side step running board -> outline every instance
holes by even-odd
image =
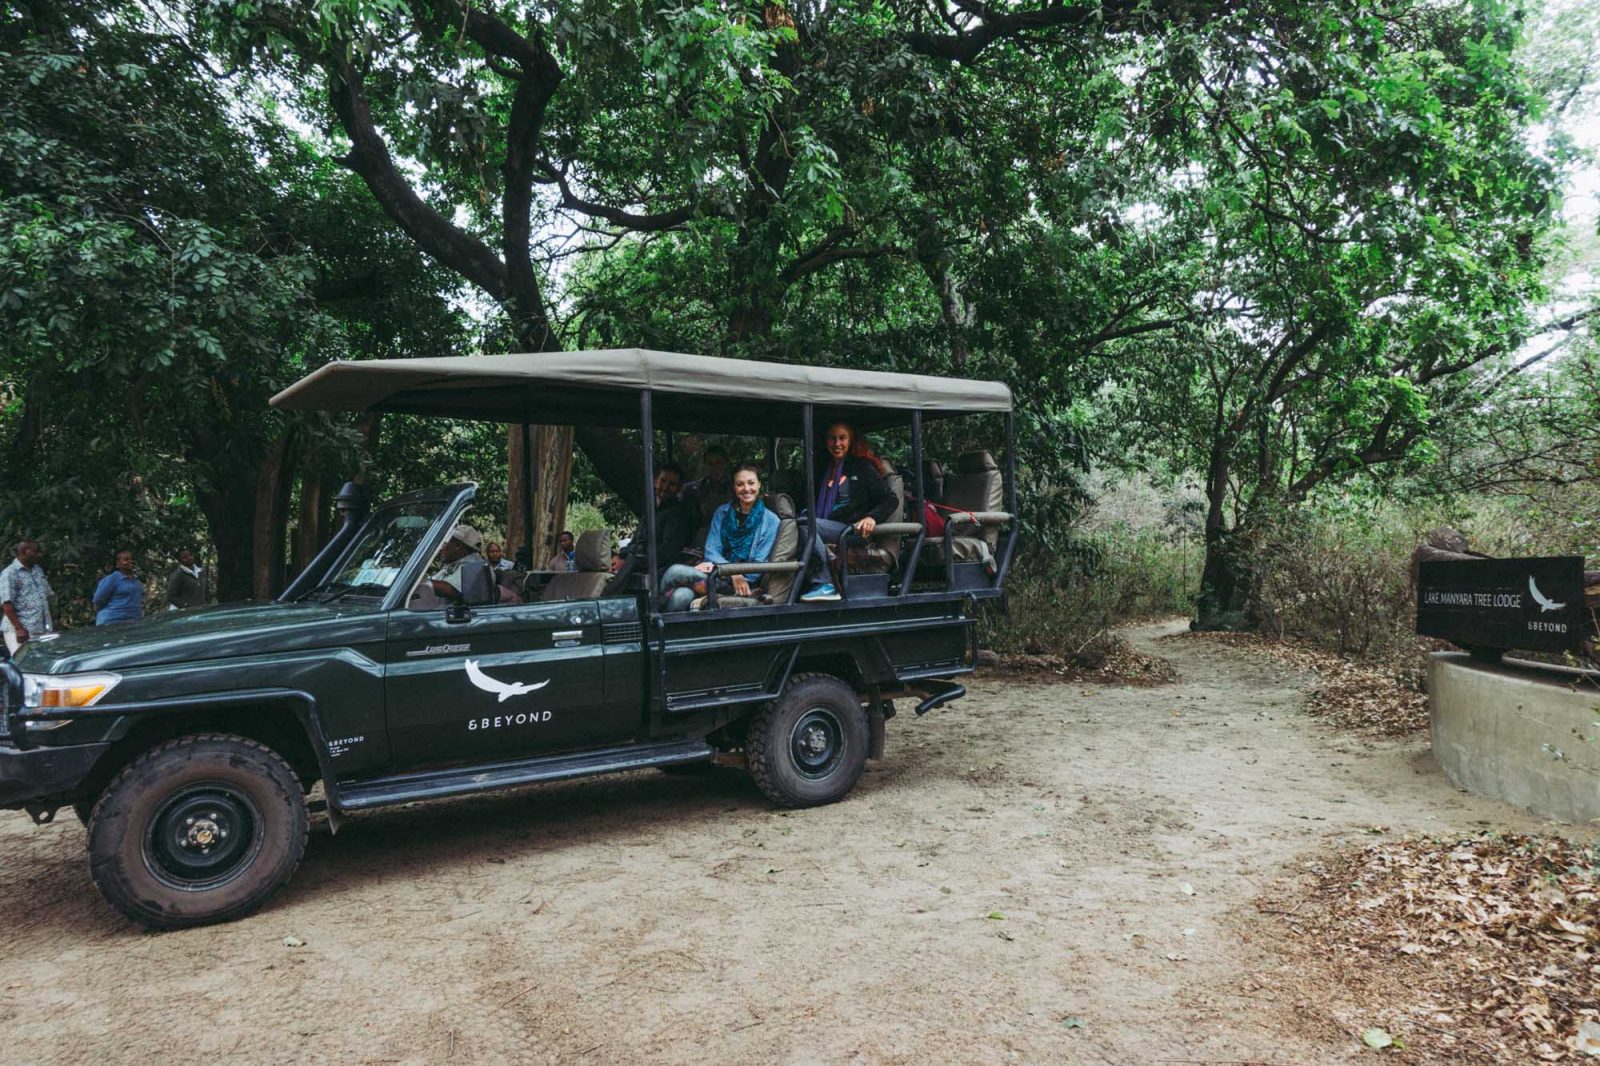
[[[415,801],[491,791],[549,781],[660,766],[709,761],[715,752],[703,739],[621,747],[587,752],[415,773],[339,784],[337,806],[344,811],[362,810]]]

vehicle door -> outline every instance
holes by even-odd
[[[642,724],[638,694],[608,700],[600,606],[594,599],[462,608],[397,609],[390,612],[385,667],[385,695],[390,741],[397,767],[403,768],[463,760],[495,760],[608,746],[633,740]]]

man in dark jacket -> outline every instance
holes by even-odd
[[[732,492],[731,479],[728,474],[729,456],[723,446],[712,444],[702,452],[702,461],[706,471],[703,477],[684,486],[680,496],[698,527],[710,523],[715,512],[720,505],[730,501]]]
[[[170,609],[186,609],[205,606],[209,598],[209,584],[207,572],[196,562],[194,551],[184,548],[179,555],[179,565],[170,574],[166,584],[166,597]]]
[[[655,526],[657,549],[657,564],[661,569],[678,561],[684,550],[693,538],[697,527],[690,509],[679,498],[683,476],[682,468],[673,463],[665,463],[657,469],[654,485],[656,516]]]
[[[835,601],[841,598],[833,584],[822,579],[827,559],[825,544],[837,545],[844,534],[851,531],[869,538],[878,523],[886,520],[894,511],[897,501],[875,462],[870,458],[850,454],[856,438],[853,429],[846,423],[836,422],[828,425],[823,438],[824,451],[815,480],[817,495],[811,513],[815,516],[813,553],[808,577],[817,584],[800,597],[803,602]]]

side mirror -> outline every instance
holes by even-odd
[[[464,562],[460,572],[461,603],[470,606],[484,606],[497,605],[500,601],[499,588],[486,561],[478,559]]]

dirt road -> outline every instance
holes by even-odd
[[[1201,641],[1150,642],[1170,627],[1144,627],[1131,639],[1177,663],[1179,683],[1154,689],[1094,688],[993,677],[974,682],[971,696],[923,719],[891,722],[888,755],[842,805],[791,814],[772,810],[739,773],[698,780],[646,773],[359,817],[332,839],[322,825],[294,882],[261,913],[228,926],[159,935],[140,933],[103,903],[88,880],[76,821],[35,829],[21,813],[0,813],[0,1029],[7,1063],[473,1063],[477,1062],[1112,1063],[1248,1059],[1325,1064],[1359,1056],[1355,1039],[1273,993],[1245,992],[1244,976],[1273,966],[1253,899],[1292,861],[1328,839],[1368,839],[1369,826],[1435,834],[1549,827],[1512,809],[1457,793],[1417,742],[1379,743],[1339,736],[1298,711],[1302,679]]]

